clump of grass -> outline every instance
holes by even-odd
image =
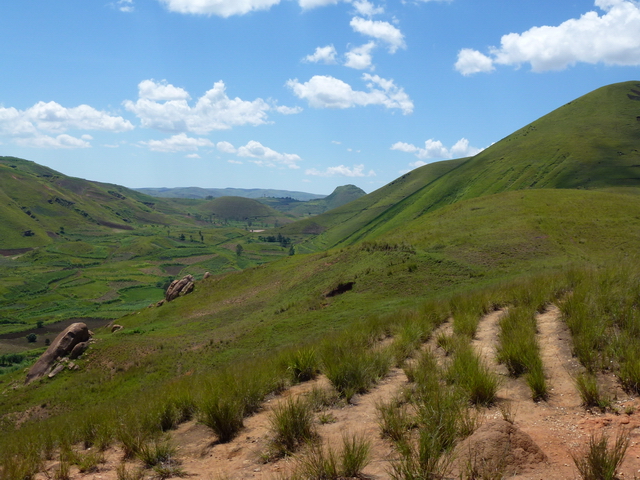
[[[616,478],[616,472],[625,457],[630,441],[629,436],[627,431],[620,431],[611,445],[607,434],[592,435],[585,450],[579,453],[572,454],[572,457],[580,476],[584,480],[612,480]]]
[[[125,463],[120,463],[116,469],[117,480],[143,480],[144,476],[144,470],[140,468],[135,468],[131,470],[127,469]]]
[[[243,427],[244,407],[243,403],[232,395],[215,394],[206,397],[198,406],[199,417],[199,421],[210,428],[218,437],[219,443],[226,443],[232,440]]]
[[[354,395],[367,392],[372,385],[387,374],[390,366],[390,357],[387,350],[371,350],[365,347],[359,347],[352,345],[344,344],[328,348],[323,357],[324,371],[329,380],[339,393],[349,402]]]
[[[582,404],[585,408],[598,408],[604,411],[611,406],[611,400],[601,394],[597,381],[596,376],[591,374],[585,373],[587,374],[579,374],[575,379],[575,384],[581,398]]]
[[[453,459],[450,452],[443,450],[441,445],[438,439],[430,433],[428,429],[421,429],[417,445],[407,443],[400,449],[401,457],[391,462],[390,476],[394,480],[413,480],[436,479],[445,478],[450,471]]]
[[[396,368],[402,366],[406,359],[410,357],[416,350],[427,336],[422,325],[416,321],[411,321],[414,319],[409,319],[403,324],[395,335],[391,350]]]
[[[314,386],[308,394],[307,399],[313,410],[320,411],[323,409],[333,407],[344,401],[341,398],[338,392],[333,387],[325,388]]]
[[[446,355],[450,355],[454,352],[456,347],[459,343],[459,338],[453,335],[448,335],[443,332],[437,336],[436,341],[437,345],[445,351]]]
[[[311,380],[315,378],[319,371],[319,359],[315,348],[309,347],[307,348],[303,348],[290,353],[285,360],[286,365],[286,369],[293,383],[298,383]]]
[[[98,450],[94,451],[88,451],[84,453],[79,453],[74,455],[74,463],[78,466],[80,473],[89,473],[97,471],[100,464],[105,462],[104,453]]]
[[[548,397],[548,389],[541,359],[539,345],[536,339],[536,331],[537,327],[534,306],[514,307],[500,321],[499,345],[497,353],[498,361],[505,364],[511,375],[516,377],[525,374],[529,386],[534,400],[541,400]],[[531,300],[535,306],[538,301]]]
[[[399,443],[405,441],[410,429],[414,424],[407,411],[406,405],[399,402],[398,399],[392,399],[387,402],[381,402],[376,405],[378,417],[378,422],[382,437],[391,439],[395,443]]]
[[[147,467],[154,467],[171,461],[176,456],[176,448],[166,439],[156,438],[142,444],[136,456]]]
[[[342,438],[342,450],[338,453],[330,447],[325,448],[322,444],[316,443],[311,445],[304,456],[299,457],[292,476],[292,480],[312,479],[325,480],[340,480],[346,478],[360,478],[369,460],[371,444],[364,436],[344,434]]]
[[[494,373],[486,366],[474,352],[471,346],[467,344],[463,348],[462,346],[457,349],[452,362],[446,373],[447,380],[451,383],[459,386],[465,393],[469,402],[475,405],[487,406],[492,404],[495,400],[499,384],[498,379]]]
[[[271,443],[275,455],[282,456],[290,454],[294,452],[302,445],[314,438],[316,435],[313,425],[313,412],[311,406],[308,401],[301,399],[293,399],[289,398],[275,407],[270,418],[271,428],[274,434],[274,437]]]
[[[434,354],[428,350],[424,350],[413,365],[405,366],[404,371],[409,381],[415,383],[415,390],[418,395],[423,391],[425,391],[437,388],[440,381],[441,372]]]

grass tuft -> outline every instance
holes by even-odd
[[[579,453],[572,454],[572,457],[580,476],[584,480],[612,480],[616,478],[616,472],[625,457],[630,441],[629,435],[627,431],[620,431],[611,445],[608,436],[604,434],[596,435],[592,434],[585,450]]]

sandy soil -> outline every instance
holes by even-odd
[[[551,393],[547,402],[532,402],[525,380],[508,377],[506,368],[496,362],[496,344],[500,318],[505,312],[501,310],[490,313],[481,320],[473,345],[502,381],[496,405],[482,412],[486,430],[499,429],[518,446],[516,434],[538,447],[544,454],[528,457],[527,463],[515,467],[508,478],[557,480],[579,478],[570,454],[584,446],[592,433],[605,432],[613,436],[620,428],[628,429],[631,441],[627,455],[619,473],[620,478],[632,478],[640,473],[640,415],[637,411],[640,402],[624,393],[612,376],[603,375],[599,380],[615,398],[614,407],[620,413],[587,412],[582,406],[572,379],[582,368],[571,354],[570,335],[556,306],[550,306],[545,312],[537,316],[538,334],[544,366]],[[313,381],[295,386],[266,402],[262,411],[245,420],[245,427],[239,436],[228,444],[216,444],[214,436],[207,427],[193,422],[184,423],[172,433],[173,442],[177,445],[182,468],[190,478],[210,480],[225,479],[283,479],[295,460],[288,458],[264,463],[270,437],[270,417],[273,406],[291,396],[307,395],[314,387],[328,387],[328,379],[321,377]],[[354,397],[352,404],[329,409],[321,413],[336,420],[316,427],[324,443],[339,449],[344,432],[363,434],[372,441],[372,460],[363,472],[369,479],[389,479],[389,461],[395,454],[390,442],[380,438],[376,409],[377,402],[391,399],[408,385],[403,370],[394,368],[389,375],[367,394]],[[72,479],[117,480],[116,469],[123,455],[116,447],[106,452],[106,461],[97,473],[81,474],[73,466]],[[438,332],[451,332],[451,324],[447,321],[422,348],[430,348],[444,359],[444,354],[435,344]],[[506,415],[513,418],[513,426],[507,428],[502,418]],[[57,464],[51,461],[48,467],[51,473]],[[37,479],[42,480],[49,477],[42,473]],[[148,471],[145,478],[152,478],[152,472]]]

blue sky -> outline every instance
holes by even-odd
[[[508,134],[569,101],[605,84],[640,79],[640,3],[632,0],[386,0],[23,0],[0,3],[0,153],[36,161],[69,175],[132,187],[175,187],[179,186],[273,188],[329,194],[338,185],[353,183],[370,193],[420,164],[475,154]]]

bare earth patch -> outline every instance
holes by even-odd
[[[502,379],[497,405],[483,411],[483,425],[473,434],[456,447],[457,461],[454,474],[464,474],[472,463],[504,473],[504,478],[557,480],[579,478],[570,454],[585,445],[591,433],[605,431],[613,436],[620,427],[628,429],[631,443],[619,477],[633,479],[640,471],[640,426],[639,401],[625,394],[609,378],[610,393],[617,395],[614,405],[620,413],[587,412],[580,404],[580,399],[572,379],[582,368],[571,354],[571,339],[558,309],[552,305],[543,313],[538,315],[538,339],[551,394],[547,402],[533,402],[524,379],[508,378],[506,367],[496,363],[496,345],[500,319],[505,310],[488,313],[481,321],[473,345],[487,363]],[[208,428],[193,421],[184,423],[171,433],[187,478],[208,480],[229,479],[284,479],[295,461],[292,457],[266,462],[270,438],[270,417],[273,407],[287,398],[307,395],[315,387],[329,387],[329,381],[322,376],[313,381],[294,386],[267,401],[261,411],[245,420],[245,427],[234,440],[226,444],[218,444],[214,435]],[[364,434],[372,443],[371,460],[364,473],[368,479],[390,479],[389,462],[396,454],[390,442],[380,437],[376,408],[378,402],[390,400],[409,384],[402,369],[396,368],[370,392],[354,397],[351,404],[324,410],[321,415],[334,421],[315,425],[323,443],[339,449],[344,432]],[[71,478],[117,480],[116,469],[122,454],[118,448],[112,448],[106,454],[106,461],[96,473],[80,474],[74,466]],[[432,349],[440,358],[445,356],[435,343],[438,333],[451,332],[451,321],[440,327],[423,347]],[[145,478],[153,478],[152,470],[147,470]],[[53,468],[57,462],[51,461],[48,468]],[[48,477],[42,474],[36,478],[43,480]]]

